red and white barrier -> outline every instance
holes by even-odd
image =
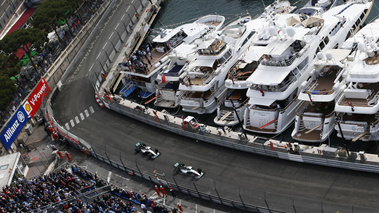
[[[105,107],[103,103],[100,99],[98,95],[98,94],[95,93],[95,98],[97,102],[101,107]]]

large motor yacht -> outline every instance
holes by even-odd
[[[344,90],[342,96],[336,101],[335,109],[340,115],[336,120],[337,124],[334,128],[338,131],[338,136],[348,140],[356,141],[359,140],[368,141],[379,140],[379,84],[379,50],[378,46],[379,36],[379,21],[377,18],[360,30],[354,37],[347,40],[345,45],[348,47],[357,47],[357,51],[353,53],[351,57],[354,58],[354,62],[347,76],[347,86]]]
[[[239,55],[247,49],[249,40],[254,33],[246,23],[251,20],[251,16],[246,16],[228,24],[222,31],[215,32],[195,41],[198,46],[198,55],[195,60],[189,62],[184,78],[180,80],[179,90],[181,91],[180,98],[180,103],[183,111],[201,114],[212,113],[216,110],[217,100],[225,88],[224,81],[228,71],[237,60]]]
[[[248,50],[234,66],[229,70],[227,78],[225,81],[226,90],[222,94],[217,105],[217,114],[213,121],[218,125],[223,126],[232,126],[237,124],[243,120],[246,107],[247,106],[248,98],[246,94],[248,88],[246,81],[255,70],[261,62],[260,58],[265,54],[268,54],[273,49],[277,42],[276,37],[270,36],[268,30],[270,25],[272,25],[279,16],[290,12],[290,10],[282,10],[281,12],[267,13],[267,12],[259,18],[252,21],[255,26],[256,34],[255,34]],[[310,1],[303,7],[296,11],[296,14],[319,15],[334,6],[335,0],[331,1],[327,0],[322,2]],[[291,18],[287,21],[289,25],[298,24],[297,20]]]
[[[211,31],[220,29],[225,20],[225,17],[218,15],[208,15],[198,19],[195,22],[186,24],[179,26],[174,29],[169,29],[161,30],[158,35],[152,40],[150,53],[151,57],[149,59],[151,66],[146,67],[142,66],[139,68],[128,66],[127,62],[120,64],[121,72],[120,72],[126,80],[122,81],[127,83],[121,91],[123,97],[127,97],[135,87],[140,89],[139,95],[143,98],[147,98],[154,94],[157,86],[155,80],[159,73],[167,69],[167,66],[171,61],[169,56],[175,48],[182,44],[191,44],[196,39]]]
[[[257,69],[247,80],[249,88],[246,96],[250,97],[244,116],[244,128],[249,131],[261,133],[276,134],[281,133],[290,126],[295,118],[296,112],[302,102],[297,97],[301,89],[302,83],[307,80],[311,72],[314,68],[315,57],[318,52],[325,54],[328,49],[341,46],[345,39],[351,35],[364,21],[372,6],[372,2],[363,1],[355,2],[351,2],[337,6],[332,8],[320,15],[291,14],[280,16],[275,25],[271,26],[269,30],[270,36],[276,36],[277,43],[270,53],[262,57],[261,62]]]
[[[346,59],[348,55],[352,52],[350,49],[330,49],[323,57],[322,53],[318,53],[316,62],[315,63],[315,69],[311,71],[311,76],[307,81],[302,84],[300,93],[298,97],[299,100],[303,101],[299,109],[296,113],[295,124],[294,130],[292,132],[292,137],[296,140],[306,142],[322,142],[328,139],[328,138],[334,130],[335,121],[335,114],[334,109],[335,103],[335,99],[339,97],[345,87],[345,81],[349,66],[348,62]]]

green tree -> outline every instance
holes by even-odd
[[[14,95],[17,90],[17,88],[15,84],[10,78],[6,76],[0,75],[0,108],[1,110],[5,110],[9,104],[13,99]]]
[[[0,75],[5,75],[9,77],[15,76],[16,75],[20,73],[21,67],[19,64],[19,60],[14,53],[8,54],[4,53],[0,53]]]
[[[19,48],[24,49],[25,53],[29,58],[35,71],[38,72],[37,68],[33,61],[31,56],[32,48],[34,48],[39,52],[40,52],[44,45],[48,40],[47,35],[47,33],[36,28],[31,28],[27,29],[20,29],[13,32],[5,36],[0,42],[0,49],[9,54],[16,52]]]
[[[77,7],[77,0],[46,0],[38,7],[36,11],[33,15],[33,19],[31,19],[31,23],[33,27],[43,29],[49,31],[54,30],[57,36],[60,43],[62,42],[56,29],[59,24],[59,20],[66,20],[70,16],[71,16]]]

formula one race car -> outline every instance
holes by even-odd
[[[181,164],[177,162],[177,163],[174,164],[175,170],[177,172],[181,172],[179,173],[186,174],[195,175],[196,180],[197,179],[201,178],[204,174],[204,172],[200,169],[196,169],[198,170],[193,169],[192,166],[186,166],[185,164]]]
[[[159,149],[152,150],[151,147],[146,145],[146,144],[138,142],[136,145],[135,149],[136,153],[140,153],[146,155],[150,158],[153,159],[157,158],[161,153],[157,150]]]

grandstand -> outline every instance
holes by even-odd
[[[12,183],[3,187],[0,193],[2,198],[0,201],[0,211],[5,212],[86,212],[137,212],[174,213],[179,211],[175,208],[168,208],[158,204],[144,194],[138,194],[138,193],[115,187],[102,179],[98,178],[96,174],[93,174],[73,164],[59,169],[49,174],[28,180],[23,177],[16,178]]]

